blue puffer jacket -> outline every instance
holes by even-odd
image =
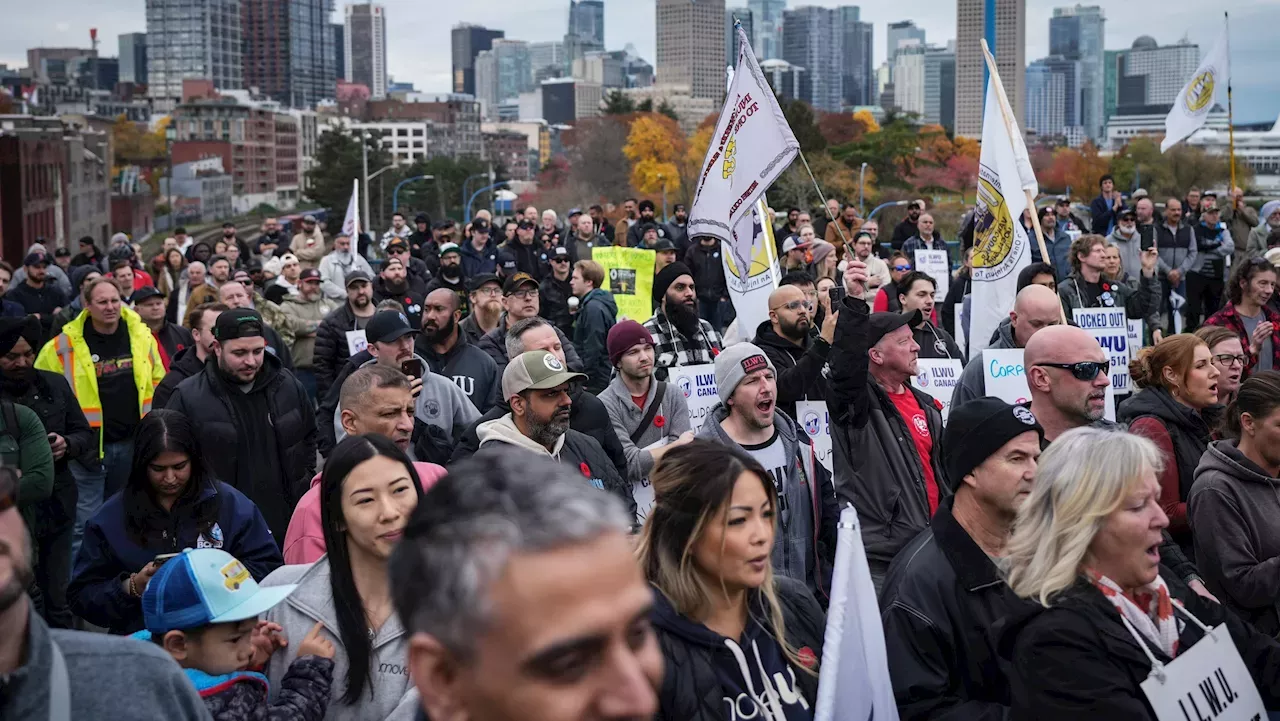
[[[73,612],[90,623],[107,628],[111,633],[128,634],[143,628],[141,599],[127,594],[123,584],[131,574],[139,571],[159,554],[176,553],[186,548],[210,547],[222,549],[243,562],[255,579],[259,581],[284,563],[281,552],[258,508],[244,494],[222,482],[208,480],[193,500],[180,499],[168,514],[156,507],[151,511],[164,527],[153,542],[140,546],[126,531],[124,492],[111,496],[86,524],[82,545],[77,556],[67,594]],[[208,534],[200,536],[196,525],[197,512],[202,505],[216,500],[220,505],[218,519]]]

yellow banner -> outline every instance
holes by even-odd
[[[592,250],[592,259],[603,267],[605,274],[605,288],[611,292],[618,307],[618,319],[628,318],[643,323],[652,316],[652,288],[656,255],[654,251],[620,247],[599,247]]]

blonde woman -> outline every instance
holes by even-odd
[[[1153,442],[1134,434],[1082,427],[1062,434],[1042,456],[1031,494],[1019,509],[1006,558],[1008,583],[1016,595],[1034,602],[999,626],[998,651],[1011,670],[1012,719],[1069,720],[1088,718],[1137,720],[1157,718],[1141,686],[1156,665],[1168,665],[1198,643],[1216,643],[1205,638],[1205,629],[1225,625],[1268,708],[1280,708],[1280,643],[1261,634],[1216,603],[1201,597],[1174,575],[1161,570],[1159,548],[1169,520],[1160,504],[1162,456]]]
[[[641,568],[658,593],[653,617],[665,663],[657,718],[687,721],[726,721],[743,718],[800,720],[812,718],[817,688],[817,661],[821,658],[826,616],[803,584],[773,574],[770,559],[776,529],[777,493],[772,478],[756,461],[716,443],[698,440],[668,452],[650,474],[656,497],[638,548]]]

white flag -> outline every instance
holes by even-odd
[[[745,337],[751,337],[759,325],[769,318],[768,299],[780,280],[772,232],[764,202],[760,200],[737,222],[731,241],[722,243],[722,261],[725,271],[725,279],[738,321],[737,326]]]
[[[855,509],[850,505],[841,511],[831,595],[819,674],[818,696],[814,716],[815,721],[897,721],[899,717],[888,669],[886,648],[879,606],[862,542],[860,525]]]
[[[997,75],[993,74],[989,78],[985,104],[975,219],[971,314],[969,341],[971,357],[985,348],[1001,320],[1008,317],[1017,293],[1017,276],[1030,262],[1030,242],[1020,220],[1027,201],[1023,188],[1029,182],[1020,171],[1014,139],[1021,135],[1011,109],[1005,107],[1012,133],[1000,108],[1003,95]],[[1031,174],[1029,181],[1034,188],[1035,178]]]
[[[353,240],[353,242],[357,240],[360,232],[359,207],[358,197],[359,193],[359,180],[353,180],[353,190],[346,213],[342,228],[342,232]]]
[[[1225,24],[1216,44],[1206,56],[1191,78],[1178,95],[1166,119],[1166,135],[1161,144],[1162,153],[1203,126],[1216,100],[1224,101],[1229,83],[1229,61],[1227,28]]]
[[[771,88],[766,81],[750,48],[745,32],[739,26],[736,30],[740,44],[738,63],[701,170],[698,186],[690,212],[687,230],[690,239],[706,234],[730,242],[737,223],[795,158],[799,151],[799,144],[789,127]]]

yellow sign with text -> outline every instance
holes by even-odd
[[[618,309],[618,320],[628,318],[643,323],[652,316],[652,289],[656,254],[652,250],[618,247],[605,247],[592,249],[592,259],[603,267],[605,275],[605,289],[611,291]]]

